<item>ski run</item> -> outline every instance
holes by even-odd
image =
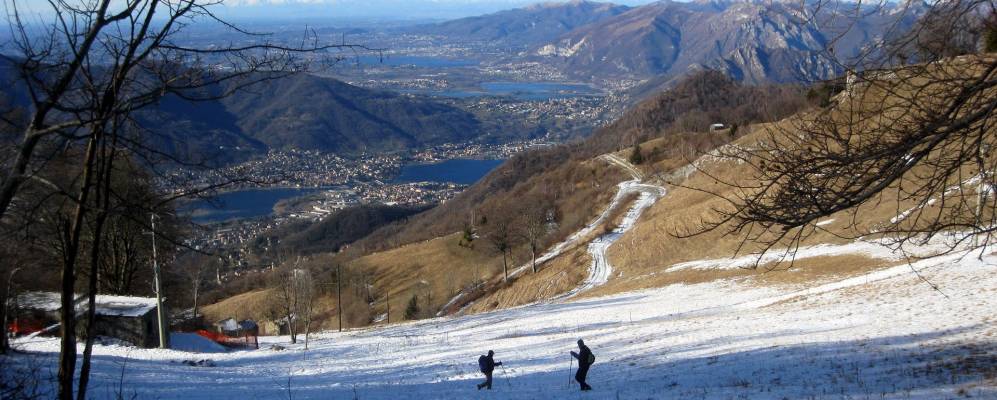
[[[900,399],[997,398],[997,254],[952,254],[904,263],[904,257],[874,242],[814,246],[768,254],[761,262],[857,254],[900,264],[849,277],[797,285],[761,286],[748,277],[693,284],[675,284],[656,289],[570,301],[572,297],[609,281],[612,269],[604,251],[638,221],[640,215],[666,193],[662,187],[641,183],[641,176],[632,172],[633,179],[619,184],[616,196],[597,219],[539,258],[544,262],[585,241],[631,193],[639,194],[617,228],[590,241],[587,248],[593,259],[588,276],[579,287],[551,301],[475,315],[450,317],[337,333],[325,332],[312,335],[308,348],[285,337],[261,337],[261,350],[231,352],[194,334],[173,334],[173,350],[140,349],[113,342],[95,345],[90,398],[206,399],[545,399],[568,398],[603,399]],[[9,371],[41,368],[43,376],[55,375],[58,338],[29,337],[14,343],[22,352]],[[571,379],[569,352],[582,337],[598,357],[587,379],[595,390],[582,393]],[[746,267],[759,260],[755,256],[697,261],[671,265],[660,272],[689,269],[714,270]],[[479,391],[474,386],[482,380],[476,358],[492,349],[503,365],[495,371],[494,389]],[[608,156],[602,159],[630,171],[625,160]]]
[[[164,399],[506,399],[884,399],[997,398],[993,366],[997,357],[997,255],[982,256],[956,254],[880,269],[864,275],[802,286],[758,286],[748,279],[721,280],[698,284],[677,284],[655,289],[569,302],[539,304],[475,315],[443,318],[342,333],[313,334],[308,350],[284,337],[261,338],[261,350],[209,353],[134,348],[117,345],[95,345],[91,398],[113,398],[118,391],[141,398]],[[16,357],[16,368],[40,367],[54,374],[58,339],[38,337],[14,343],[17,348],[30,353]],[[598,358],[588,376],[594,391],[582,393],[569,380],[569,354],[578,338],[584,338]],[[505,365],[497,369],[494,390],[478,391],[477,357],[491,348]],[[914,268],[937,287],[935,291],[910,271]],[[287,350],[271,350],[270,344],[279,344]],[[184,337],[185,348],[197,347]]]

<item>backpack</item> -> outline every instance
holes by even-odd
[[[487,356],[483,355],[481,355],[478,360],[479,365],[479,369],[482,373],[486,373],[487,361]]]
[[[590,351],[589,356],[587,362],[588,360],[588,365],[594,364],[595,360],[595,356]]]

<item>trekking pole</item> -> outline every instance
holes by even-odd
[[[571,383],[571,372],[573,364],[573,358],[569,353],[569,366],[568,383],[568,387],[570,387]]]
[[[500,365],[500,366],[502,369],[503,378],[505,378],[505,380],[507,383],[507,385],[511,387],[511,384],[508,376],[505,369],[504,370],[504,365]]]

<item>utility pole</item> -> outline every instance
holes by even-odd
[[[388,324],[390,323],[390,290],[386,290],[386,314],[385,323]]]
[[[168,347],[167,329],[164,323],[164,313],[161,285],[160,270],[157,260],[156,246],[155,241],[156,236],[155,225],[155,213],[151,214],[152,253],[155,291],[157,304],[157,319],[158,325],[159,347],[164,349]]]
[[[341,287],[342,278],[341,271],[341,265],[337,263],[336,271],[337,269],[337,304],[339,324],[339,332],[342,332],[343,326],[343,310],[341,292],[342,294]]]

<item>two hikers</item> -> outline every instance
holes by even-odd
[[[477,385],[478,391],[483,388],[492,389],[492,375],[495,366],[502,366],[501,362],[496,363],[494,360],[494,352],[489,349],[487,356],[483,355],[479,357],[479,369],[486,376],[486,381]]]
[[[589,348],[584,343],[580,338],[577,343],[579,349],[578,353],[571,351],[571,356],[578,360],[579,367],[575,375],[575,379],[580,385],[581,391],[588,391],[593,388],[585,382],[589,368],[595,361],[595,357]],[[490,349],[487,355],[481,355],[478,360],[480,370],[486,377],[486,381],[477,385],[478,391],[483,388],[492,389],[493,373],[495,366],[501,366],[503,363],[494,361],[494,352]]]
[[[570,352],[571,356],[577,359],[579,364],[579,367],[575,375],[575,379],[580,385],[581,391],[588,391],[593,388],[585,382],[589,367],[594,363],[595,358],[591,351],[584,343],[582,339],[578,339],[577,344],[579,349],[578,353],[572,351]]]

